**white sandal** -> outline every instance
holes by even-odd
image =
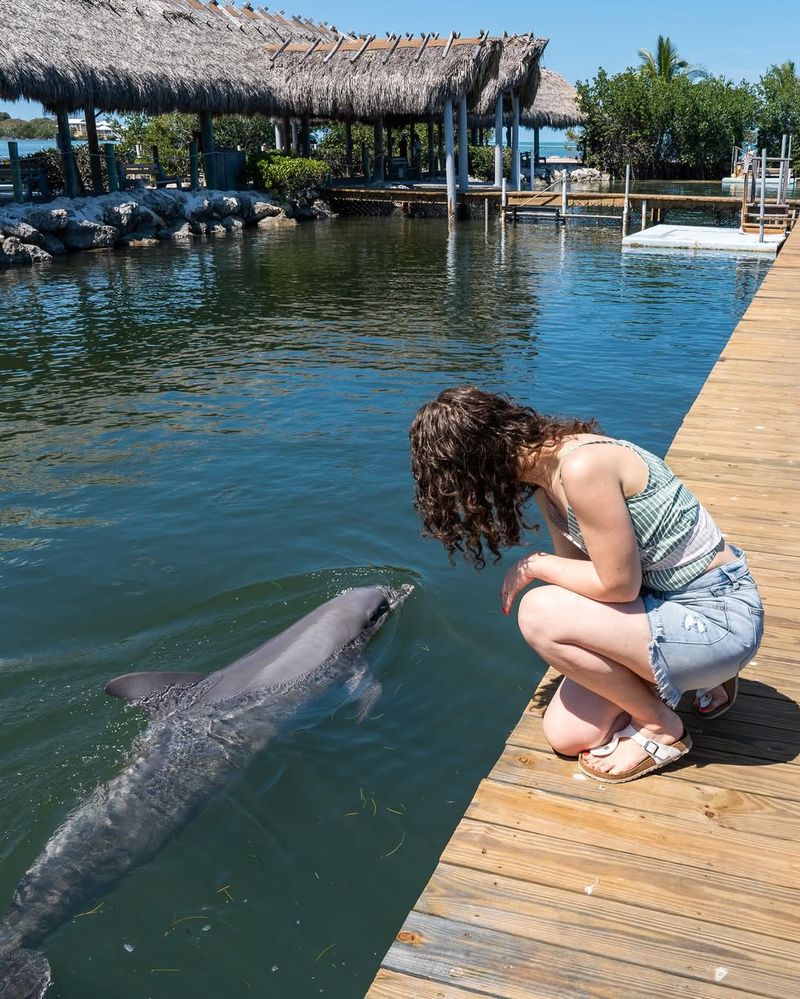
[[[611,755],[619,744],[620,739],[627,738],[633,739],[647,754],[648,758],[628,770],[617,773],[607,773],[597,770],[587,765],[584,753],[578,759],[579,768],[585,774],[595,780],[610,783],[622,783],[631,781],[668,765],[688,753],[692,747],[691,739],[685,730],[679,740],[669,745],[656,741],[632,725],[628,725],[614,735],[606,745],[585,751],[600,757]]]

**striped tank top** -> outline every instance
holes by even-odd
[[[722,534],[710,516],[697,499],[660,458],[630,442],[622,440],[586,441],[569,450],[568,455],[581,446],[608,444],[627,447],[636,452],[646,464],[649,478],[643,490],[626,499],[641,559],[643,586],[649,590],[664,591],[678,590],[694,580],[706,570],[720,549]],[[569,505],[566,519],[547,496],[546,501],[548,515],[559,532],[586,554],[587,550],[577,519]]]

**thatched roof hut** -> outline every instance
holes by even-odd
[[[540,85],[532,104],[524,107],[521,113],[521,124],[531,128],[541,127],[566,128],[583,124],[587,121],[587,115],[579,109],[577,91],[562,75],[542,67]]]
[[[477,38],[462,38],[453,33],[447,40],[430,34],[415,38],[395,36],[379,39],[369,36],[353,41],[341,37],[334,42],[293,44],[273,48],[270,55],[276,80],[280,76],[280,97],[293,114],[306,114],[315,119],[371,121],[383,116],[389,122],[440,114],[447,99],[457,102],[464,94],[471,104],[478,98],[485,83],[497,74],[501,53],[500,42],[483,35]]]
[[[4,43],[0,50],[0,97],[11,100],[23,97],[57,110],[91,106],[104,110],[162,112],[169,111],[230,113],[281,110],[272,75],[264,70],[263,49],[275,36],[265,38],[274,28],[235,14],[217,3],[202,4],[195,0],[25,0],[0,0],[0,21]],[[290,29],[282,25],[287,36],[292,37]]]
[[[218,0],[54,0],[0,0],[4,44],[0,51],[0,98],[37,100],[53,110],[92,107],[107,111],[246,113],[306,115],[320,119],[403,119],[441,113],[446,99],[456,102],[466,94],[471,107],[493,102],[495,94],[511,86],[531,93],[538,83],[538,59],[546,41],[528,36],[461,38],[455,31],[446,39],[430,33],[417,38],[360,36],[296,16],[289,18],[250,4],[238,8]]]
[[[494,115],[497,99],[500,95],[516,91],[520,97],[522,108],[532,103],[539,85],[539,61],[544,50],[548,43],[548,39],[535,37],[532,33],[521,35],[505,35],[499,39],[502,49],[497,74],[487,82],[475,104],[474,110],[477,115]],[[510,103],[506,101],[507,109],[510,110]]]

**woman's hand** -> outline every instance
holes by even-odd
[[[518,593],[537,578],[536,568],[537,562],[547,553],[541,552],[533,552],[516,562],[509,570],[505,576],[500,595],[503,613],[508,614]]]

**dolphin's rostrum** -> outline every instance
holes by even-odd
[[[96,790],[66,818],[19,884],[0,926],[0,999],[40,999],[50,983],[50,969],[45,956],[33,949],[84,905],[110,890],[126,872],[150,858],[261,750],[276,733],[329,691],[342,692],[347,700],[360,700],[359,718],[366,714],[381,690],[378,681],[370,675],[359,651],[414,588],[407,584],[397,587],[377,586],[349,589],[323,604],[271,640],[230,665],[211,674],[137,672],[110,681],[106,692],[144,706],[152,716],[130,766]]]

